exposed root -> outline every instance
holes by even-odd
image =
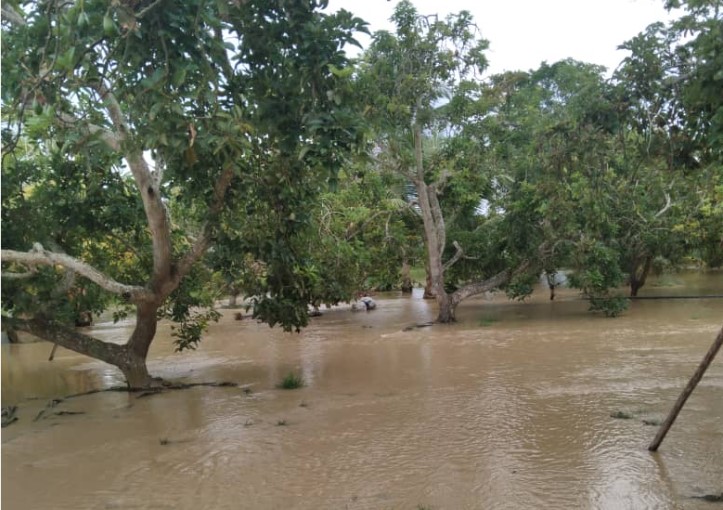
[[[33,421],[37,421],[51,414],[59,416],[85,414],[85,411],[58,411],[50,414],[49,411],[66,400],[98,393],[111,392],[139,393],[137,398],[141,398],[162,393],[167,390],[182,390],[200,386],[211,387],[240,387],[239,383],[227,381],[213,382],[185,383],[174,383],[163,381],[156,379],[160,385],[142,389],[130,389],[126,386],[115,386],[103,389],[98,389],[69,395],[62,398],[53,399],[48,402],[45,408],[41,410],[36,416]],[[2,428],[18,420],[15,414],[17,410],[17,406],[11,406],[2,409]],[[245,394],[249,394],[252,390],[246,385],[243,389]]]

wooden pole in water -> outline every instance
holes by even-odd
[[[53,361],[58,345],[59,344],[55,343],[51,351],[48,361]]]
[[[660,428],[654,439],[650,444],[648,448],[649,451],[657,451],[660,445],[676,419],[683,406],[701,379],[723,344],[723,327],[722,327],[713,343],[696,370]]]

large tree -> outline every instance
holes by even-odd
[[[344,152],[354,143],[353,118],[343,107],[345,55],[342,47],[364,23],[343,11],[331,16],[319,12],[325,1],[169,2],[104,2],[97,0],[70,2],[51,1],[3,3],[2,89],[3,113],[3,311],[11,326],[119,367],[132,389],[152,385],[145,361],[160,316],[178,321],[179,346],[193,346],[211,314],[194,315],[193,308],[206,303],[198,291],[205,277],[197,264],[217,238],[220,224],[243,232],[244,222],[264,221],[267,228],[253,255],[266,263],[268,277],[258,295],[258,318],[292,328],[305,324],[306,313],[285,313],[306,306],[298,254],[287,249],[309,220],[306,211],[322,181],[335,174]],[[135,309],[136,325],[127,343],[118,346],[70,328],[70,310],[103,308],[113,302]]]
[[[467,144],[466,149],[471,159],[466,159],[447,150],[458,140],[456,135],[466,122],[473,121],[478,113],[468,108],[477,100],[479,75],[487,65],[484,53],[488,43],[479,36],[470,14],[465,11],[442,20],[437,17],[420,15],[409,1],[402,1],[396,7],[392,20],[396,26],[396,32],[377,32],[361,63],[359,85],[367,102],[366,112],[376,131],[377,148],[375,154],[380,165],[403,176],[414,186],[416,205],[422,218],[427,259],[426,264],[433,293],[439,306],[438,321],[442,323],[455,321],[455,309],[462,300],[505,284],[516,274],[527,268],[528,262],[500,246],[494,260],[479,264],[463,280],[448,282],[445,275],[465,256],[465,247],[456,239],[448,239],[448,226],[442,201],[445,190],[464,183],[470,177],[476,182],[483,170],[472,157],[480,145]],[[471,190],[475,209],[483,198],[482,189]],[[466,253],[474,258],[476,253]]]

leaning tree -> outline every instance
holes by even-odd
[[[193,347],[213,312],[197,312],[207,301],[201,291],[206,275],[200,261],[218,238],[221,227],[249,240],[244,222],[265,222],[264,236],[251,248],[254,258],[265,262],[267,277],[257,299],[259,319],[298,328],[306,321],[303,273],[303,260],[286,249],[305,226],[306,210],[325,179],[333,175],[354,141],[353,118],[343,107],[346,58],[342,48],[364,24],[343,10],[333,16],[321,12],[325,1],[117,1],[44,1],[2,3],[3,204],[2,258],[3,270],[3,323],[118,367],[132,389],[153,385],[145,361],[160,317],[175,320],[178,347]],[[126,344],[107,343],[71,327],[77,311],[100,311],[112,305],[120,313],[125,308],[135,309],[135,327]]]

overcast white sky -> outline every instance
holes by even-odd
[[[611,73],[626,55],[624,51],[616,50],[617,46],[636,35],[653,22],[670,20],[672,16],[664,9],[662,0],[412,0],[420,14],[438,14],[443,16],[463,10],[470,10],[483,36],[490,42],[488,75],[508,70],[527,70],[537,68],[543,60],[551,63],[570,57],[581,61],[604,65]],[[370,23],[370,32],[382,29],[393,30],[389,19],[397,2],[384,0],[330,0],[329,12],[344,8]],[[368,39],[360,38],[361,44],[368,45]]]

